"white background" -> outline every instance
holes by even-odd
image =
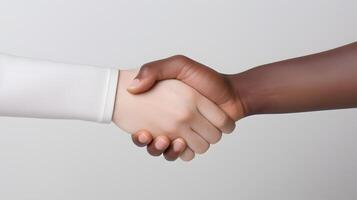
[[[131,143],[129,135],[114,126],[77,121],[0,118],[0,199],[13,200],[83,199],[90,200],[107,199],[239,199],[252,200],[259,199],[334,200],[339,199],[348,200],[357,199],[357,109],[294,114],[253,116],[237,122],[237,129],[232,135],[224,136],[221,143],[213,146],[207,154],[198,157],[192,162],[168,162],[163,159],[148,156],[144,149],[137,148]],[[93,0],[0,0],[0,52],[30,57],[43,58],[59,61],[122,68],[135,68],[146,62],[176,54],[184,54],[225,73],[237,73],[257,65],[317,52],[357,41],[357,0],[297,0],[293,1],[183,0],[170,1],[160,0],[145,1]]]

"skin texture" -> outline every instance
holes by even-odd
[[[168,147],[168,139],[172,140],[182,138],[175,141],[172,146],[172,150],[181,154],[183,159],[190,160],[193,158],[195,153],[202,154],[208,150],[210,144],[214,144],[220,140],[222,131],[227,132],[232,132],[234,128],[234,121],[229,118],[219,107],[190,87],[177,80],[171,80],[163,81],[155,85],[150,91],[140,95],[132,95],[126,89],[131,81],[137,73],[137,70],[120,71],[116,100],[113,118],[114,123],[127,132],[132,133],[137,132],[144,129],[153,133],[154,138],[155,147],[164,149]],[[186,140],[189,147],[183,150],[180,146],[184,146]],[[168,137],[160,140],[160,135]],[[161,155],[154,152],[153,155]],[[141,137],[137,138],[142,141]]]
[[[258,114],[285,113],[313,111],[333,109],[352,108],[357,107],[357,42],[334,49],[315,54],[268,64],[256,67],[244,72],[232,75],[227,75],[221,74],[203,65],[183,56],[176,56],[146,64],[141,69],[137,77],[138,78],[128,90],[134,94],[142,93],[150,89],[155,82],[167,79],[177,79],[189,85],[214,102],[222,108],[232,119],[237,120],[246,116]],[[152,142],[151,132],[143,131],[133,135],[133,141],[138,144],[154,149],[156,141]],[[155,149],[155,152],[164,152],[165,157],[169,160],[175,160],[180,154],[167,154],[172,151],[172,145],[166,144],[167,148]],[[145,135],[147,140],[138,141],[137,138],[141,135]],[[171,141],[167,138],[166,142]]]

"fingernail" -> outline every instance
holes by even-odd
[[[162,150],[165,149],[166,145],[166,142],[162,140],[158,140],[155,142],[155,146],[158,150]]]
[[[143,135],[139,135],[138,138],[139,142],[144,144],[145,143],[146,143],[148,138],[147,137],[146,135],[142,134]]]
[[[182,151],[183,145],[185,144],[181,143],[183,142],[177,141],[173,144],[173,150],[176,152],[178,152]]]
[[[140,82],[141,81],[137,78],[135,78],[131,83],[129,87],[129,89],[134,89],[138,87]]]

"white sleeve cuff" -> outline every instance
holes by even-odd
[[[117,86],[119,73],[119,70],[115,69],[109,69],[107,81],[107,91],[105,95],[104,96],[104,101],[103,112],[101,116],[98,121],[100,122],[109,123],[111,122],[114,110],[115,101],[116,97]]]
[[[118,69],[103,68],[85,65],[66,64],[55,62],[0,54],[0,115],[5,116],[47,118],[66,119],[74,119],[94,121],[106,123],[110,122],[112,118],[116,93],[118,77]]]

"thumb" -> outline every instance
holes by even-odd
[[[179,75],[185,64],[186,59],[182,56],[174,56],[168,58],[151,62],[143,65],[140,69],[137,75],[134,79],[131,84],[127,89],[131,94],[137,94],[145,92],[152,88],[154,84],[158,81],[168,79],[177,79]]]
[[[140,74],[140,70],[139,73],[133,80],[130,85],[126,90],[133,94],[137,94],[145,92],[151,88],[155,83],[156,81],[156,77],[153,75],[149,75],[138,77]]]

